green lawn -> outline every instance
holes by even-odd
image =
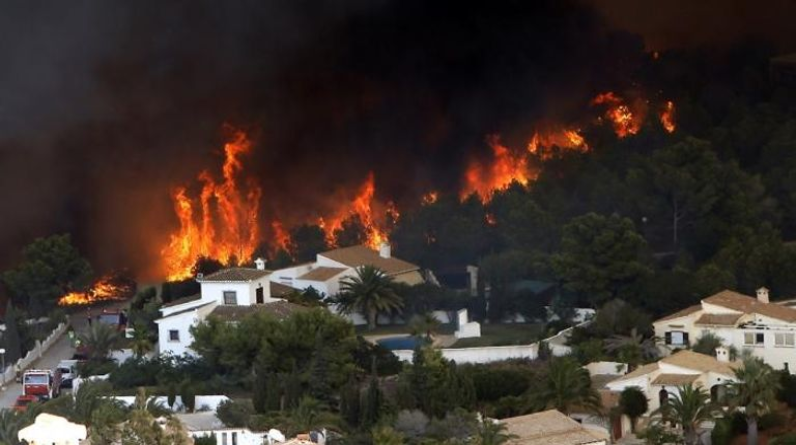
[[[481,331],[482,337],[475,338],[459,339],[451,348],[457,348],[517,345],[526,345],[534,342],[538,340],[538,336],[544,326],[540,324],[525,324],[518,323],[514,324],[481,324]]]

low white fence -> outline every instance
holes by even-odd
[[[33,362],[41,358],[46,351],[55,343],[57,342],[67,329],[69,324],[68,320],[59,324],[44,341],[36,341],[35,347],[28,351],[26,355],[20,359],[15,363],[6,364],[3,381],[6,382],[13,382],[17,375],[17,370],[21,371],[31,366]]]
[[[495,346],[464,348],[443,348],[439,350],[444,358],[460,363],[487,363],[512,359],[534,359],[538,358],[539,342],[535,342],[527,345]],[[574,326],[559,332],[553,336],[542,340],[550,349],[553,356],[563,356],[572,353],[571,347],[566,345],[567,340]],[[394,350],[393,352],[401,361],[412,362],[413,350]],[[577,325],[575,327],[584,327],[592,321],[588,320]]]

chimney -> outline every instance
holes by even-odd
[[[391,248],[390,244],[384,242],[380,244],[379,249],[379,253],[380,257],[385,258],[391,258]]]
[[[769,303],[769,289],[768,289],[764,287],[760,287],[756,292],[757,300],[762,303]]]
[[[718,347],[717,347],[715,351],[716,355],[716,359],[720,362],[729,362],[729,351],[726,347],[720,346]]]
[[[259,257],[254,261],[256,269],[261,270],[265,270],[266,262],[263,258]]]

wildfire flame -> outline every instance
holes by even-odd
[[[495,191],[506,189],[514,181],[526,186],[537,175],[529,166],[528,159],[525,152],[514,152],[510,150],[500,142],[500,137],[496,135],[488,136],[487,141],[493,152],[493,161],[487,165],[477,161],[471,162],[465,174],[465,185],[461,195],[462,200],[474,193],[478,194],[482,200],[489,200]]]
[[[661,111],[660,116],[660,120],[661,124],[666,132],[671,133],[675,132],[676,126],[674,119],[675,117],[675,109],[673,101],[667,101]]]
[[[225,160],[222,169],[223,180],[219,182],[207,171],[201,172],[198,178],[203,185],[198,200],[199,207],[195,208],[197,201],[189,196],[186,187],[178,187],[173,194],[174,208],[180,223],[180,228],[171,235],[169,243],[161,251],[168,279],[173,281],[191,277],[191,268],[199,257],[212,257],[226,264],[237,261],[247,261],[253,253],[259,240],[258,215],[261,189],[250,180],[246,191],[240,190],[238,177],[243,169],[242,156],[250,152],[251,144],[243,131],[235,131],[228,143],[224,147]]]
[[[421,205],[429,205],[433,204],[438,201],[438,197],[439,195],[437,191],[432,191],[423,195],[421,199]]]
[[[573,150],[580,152],[586,152],[590,149],[579,130],[564,128],[548,128],[535,131],[527,147],[528,151],[533,154],[539,156],[541,160],[546,160],[551,159],[554,155],[551,149],[555,147],[562,149]]]
[[[644,111],[642,107],[636,105],[632,110],[629,105],[625,103],[624,99],[612,92],[598,94],[590,103],[594,106],[601,105],[606,107],[604,117],[612,122],[616,135],[620,138],[637,134],[640,129],[644,119]]]
[[[85,292],[70,292],[60,298],[57,304],[60,306],[79,305],[86,305],[101,301],[105,301],[120,300],[132,295],[134,288],[132,284],[121,281],[116,276],[110,275],[105,275],[97,281]]]
[[[331,246],[336,245],[334,233],[341,229],[345,220],[351,217],[357,218],[365,231],[366,245],[377,250],[382,243],[388,242],[388,234],[379,218],[374,216],[375,197],[375,178],[373,172],[369,172],[365,181],[359,189],[353,201],[339,209],[336,213],[319,219],[319,223],[326,235],[327,243]],[[390,215],[394,222],[400,216],[391,202],[385,210],[385,216]]]
[[[273,221],[272,226],[274,241],[276,248],[281,249],[287,252],[291,251],[292,240],[288,231],[284,227],[280,221]]]

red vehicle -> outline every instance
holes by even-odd
[[[20,395],[17,399],[13,407],[14,410],[18,412],[25,412],[30,404],[39,400],[38,396],[32,395]]]
[[[41,399],[50,399],[56,397],[60,394],[61,384],[61,373],[56,369],[55,371],[49,370],[32,369],[24,372],[22,380],[23,392],[23,396],[35,396]]]

